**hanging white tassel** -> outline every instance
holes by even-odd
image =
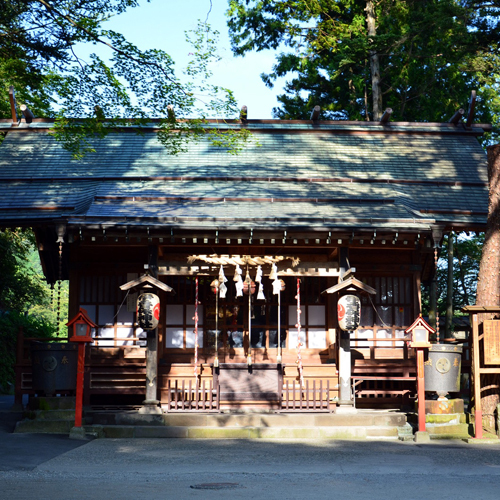
[[[259,289],[257,297],[257,300],[266,300],[263,290],[263,285],[261,282],[259,285]]]
[[[224,283],[227,282],[227,279],[224,274],[224,270],[222,265],[220,266],[219,277],[219,281],[220,283]]]
[[[233,278],[234,281],[236,282],[240,280],[241,280],[242,271],[239,265],[237,263],[235,269],[235,270]]]
[[[262,267],[259,265],[257,268],[255,282],[257,283],[261,283],[262,281]]]
[[[280,281],[277,277],[273,282],[273,294],[276,295],[280,293],[282,285],[281,280]]]
[[[277,279],[278,275],[277,274],[277,267],[275,263],[272,264],[271,272],[269,276],[269,279],[273,280],[273,281]]]
[[[236,297],[241,297],[243,296],[243,292],[244,284],[242,278],[241,280],[241,276],[239,276],[239,280],[235,282],[236,292]]]
[[[223,283],[221,283],[219,289],[219,297],[222,298],[226,298],[227,288],[227,286]]]

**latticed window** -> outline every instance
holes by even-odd
[[[351,338],[357,339],[354,345],[358,347],[385,346],[403,347],[402,339],[406,328],[413,322],[413,308],[414,300],[411,276],[373,276],[361,279],[365,283],[374,288],[377,292],[376,296],[362,297],[362,302],[360,326]]]

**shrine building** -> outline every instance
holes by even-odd
[[[245,129],[252,133],[242,151],[235,155],[203,138],[189,143],[187,151],[170,156],[158,139],[155,121],[138,132],[131,127],[113,130],[104,138],[93,141],[95,151],[76,161],[51,135],[51,120],[36,119],[25,121],[0,120],[0,227],[33,227],[45,277],[50,284],[69,279],[69,319],[84,309],[96,326],[87,352],[84,397],[85,405],[141,404],[150,386],[161,411],[214,411],[238,408],[287,410],[320,408],[330,410],[340,404],[374,407],[411,405],[415,396],[415,362],[403,334],[421,313],[421,286],[432,280],[443,235],[453,231],[485,231],[488,206],[487,159],[478,139],[490,126],[470,123],[425,123],[257,120],[209,122],[206,127]],[[158,325],[151,336],[137,319],[137,296],[140,286],[129,286],[148,275],[168,286],[155,291],[160,299]],[[331,293],[334,286],[348,282],[356,284],[361,306],[358,328],[345,332],[339,328],[338,309],[339,293]],[[16,392],[33,395],[30,360],[18,358]],[[154,366],[147,370],[147,349],[154,351]],[[156,338],[148,349],[148,336]]]

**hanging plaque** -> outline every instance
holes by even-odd
[[[483,322],[484,336],[484,363],[490,365],[496,365],[500,364],[500,320],[487,320]]]

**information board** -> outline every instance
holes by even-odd
[[[485,364],[492,365],[500,364],[500,320],[487,320],[483,322],[484,334],[484,360]]]

